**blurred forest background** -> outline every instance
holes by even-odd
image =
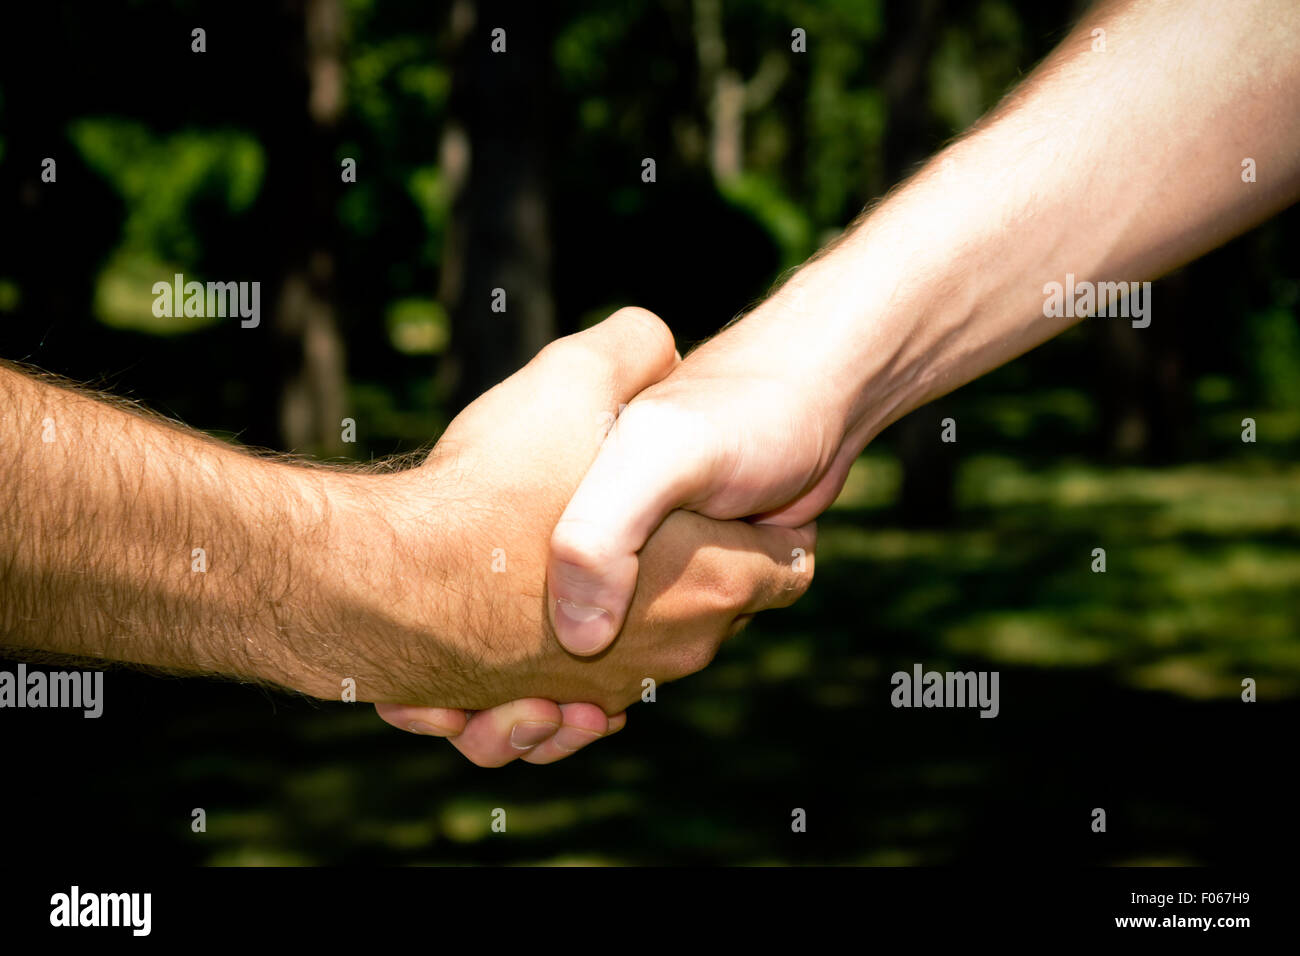
[[[707,670],[631,710],[628,730],[555,767],[478,770],[440,742],[395,732],[364,707],[291,699],[232,684],[110,673],[105,716],[6,711],[8,859],[59,852],[79,861],[225,864],[551,862],[630,863],[1217,863],[1261,860],[1295,837],[1295,727],[1300,704],[1300,343],[1297,209],[1156,284],[1151,327],[1096,319],[898,424],[867,451],[822,527],[816,586],[795,609],[763,616]],[[662,314],[685,349],[715,331],[995,101],[1064,36],[1085,5],[1024,0],[706,0],[195,3],[24,4],[0,24],[0,354],[118,393],[223,437],[307,454],[367,460],[427,444],[468,400],[524,363],[540,345],[633,303]],[[891,709],[889,675],[912,667],[1001,671],[1001,715]],[[242,330],[235,319],[155,319],[151,285],[180,271],[187,279],[262,282],[262,329]],[[958,420],[958,444],[937,440],[944,416]],[[489,832],[492,808],[508,809],[508,834]],[[1240,702],[1242,678],[1257,680],[1260,703]],[[1108,810],[1108,833],[1089,831],[1094,806]],[[1092,548],[1107,549],[1108,573],[1091,574]],[[808,810],[808,833],[791,833],[792,808]],[[192,808],[207,809],[207,833],[190,831]],[[507,53],[490,52],[492,28],[506,29]],[[490,311],[494,287],[508,290],[508,312]],[[40,181],[43,158],[57,159],[57,183]],[[657,160],[657,183],[641,182],[642,158]],[[341,442],[342,418],[356,419],[356,444]],[[1242,443],[1242,418],[1256,419],[1258,441]],[[206,30],[206,53],[191,52],[193,28]],[[793,29],[806,30],[807,53],[791,51]],[[343,159],[356,160],[356,183],[341,181]]]

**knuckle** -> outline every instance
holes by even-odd
[[[612,546],[608,535],[591,523],[576,518],[561,518],[554,529],[551,540],[551,556],[557,562],[590,571],[597,571],[610,565],[614,558]]]
[[[789,607],[805,595],[810,587],[814,576],[815,563],[811,552],[803,557],[798,570],[788,562],[783,565],[782,573],[776,576],[774,583],[774,591],[770,603],[771,607]]]
[[[810,550],[805,554],[802,569],[791,572],[794,580],[790,590],[796,590],[800,596],[807,592],[815,576],[815,570],[816,562],[814,553]]]
[[[568,336],[551,340],[539,350],[534,361],[540,364],[554,364],[562,355],[564,351],[564,345]]]
[[[596,346],[581,332],[554,340],[542,348],[538,355],[538,360],[544,367],[557,371],[562,370],[566,373],[595,378],[604,374],[609,367],[610,361],[608,355]]]
[[[638,326],[638,333],[646,338],[646,347],[653,350],[656,357],[661,358],[673,355],[675,351],[675,342],[672,332],[664,321],[654,313],[644,308],[629,306],[618,309],[611,317]]]

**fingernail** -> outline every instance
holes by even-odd
[[[443,737],[451,735],[449,731],[423,721],[416,720],[408,724],[408,731],[417,734]]]
[[[580,654],[594,652],[604,647],[610,640],[612,628],[612,619],[609,613],[602,608],[579,605],[564,599],[556,599],[555,622],[557,633],[561,641],[570,651]]]
[[[553,736],[559,728],[556,724],[549,722],[526,721],[515,724],[511,732],[511,745],[518,750],[529,750]]]

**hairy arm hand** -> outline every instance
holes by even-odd
[[[1078,319],[1044,308],[1048,283],[1147,281],[1190,260],[1295,201],[1300,188],[1300,7],[1291,0],[1190,0],[1180,3],[1121,1],[1096,6],[1047,60],[998,107],[799,271],[753,313],[692,353],[674,372],[632,401],[555,528],[549,561],[550,611],[561,641],[575,653],[600,653],[619,631],[638,573],[638,551],[666,514],[681,507],[717,518],[757,516],[764,522],[796,527],[818,516],[838,495],[853,460],[876,434],[907,413],[1049,339]],[[1242,181],[1245,159],[1255,161],[1256,182]],[[1104,32],[1104,48],[1094,48],[1096,30]]]
[[[231,676],[339,700],[346,677],[356,681],[361,699],[425,700],[449,690],[465,657],[435,627],[447,601],[428,580],[429,623],[406,660],[396,659],[377,637],[391,628],[350,586],[403,568],[412,582],[418,573],[415,555],[397,540],[388,521],[363,512],[383,496],[377,476],[262,459],[119,401],[80,390],[43,375],[0,364],[0,644],[45,656],[114,660],[177,673]],[[455,708],[426,708],[395,725],[421,733],[446,736],[474,762],[499,764],[543,745],[564,754],[622,727],[624,716],[609,718],[595,705],[527,698],[469,715]],[[404,673],[415,659],[445,676],[442,688],[414,684]],[[424,542],[432,554],[443,542]]]
[[[668,373],[677,361],[670,332],[650,314],[629,308],[591,329],[548,345],[528,366],[469,405],[420,466],[380,472],[300,465],[257,457],[188,430],[0,366],[0,483],[6,496],[0,528],[0,643],[42,651],[269,682],[321,698],[339,699],[346,685],[397,726],[454,734],[453,743],[477,763],[548,762],[622,726],[624,707],[641,698],[645,687],[693,674],[757,611],[795,601],[812,578],[813,531],[716,521],[685,512],[670,516],[648,543],[623,642],[598,660],[577,659],[558,644],[545,615],[548,536],[623,404]],[[463,708],[480,711],[464,724]]]

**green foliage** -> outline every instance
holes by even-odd
[[[446,231],[450,216],[450,195],[442,170],[436,165],[425,165],[414,168],[407,178],[407,186],[410,198],[414,201],[422,217],[428,236],[423,247],[425,259],[430,266],[440,262],[446,238]]]
[[[1280,304],[1246,316],[1248,350],[1261,397],[1268,405],[1292,408],[1300,407],[1300,322],[1294,309]]]
[[[232,130],[187,130],[166,136],[154,135],[143,123],[117,118],[91,118],[74,121],[68,131],[87,165],[111,183],[125,204],[123,239],[126,244],[152,249],[160,255],[183,262],[194,261],[200,253],[202,237],[196,233],[187,217],[193,203],[207,193],[216,196],[233,216],[249,208],[260,190],[265,162],[260,144],[248,134]]]
[[[349,62],[348,91],[355,117],[382,139],[395,139],[405,116],[412,112],[428,115],[442,109],[450,90],[450,75],[443,64],[430,57],[429,40],[417,34],[374,39],[367,43],[363,37],[355,44]]]
[[[426,355],[439,354],[445,350],[450,334],[449,320],[445,308],[434,299],[403,299],[392,302],[387,310],[387,324],[390,340],[397,351],[410,355]]]
[[[571,90],[584,91],[591,97],[608,95],[610,71],[617,61],[621,47],[635,35],[634,26],[646,14],[646,3],[642,0],[633,0],[624,3],[600,5],[585,5],[574,10],[570,16],[559,24],[553,47],[558,78]]]
[[[978,6],[972,23],[955,24],[944,29],[938,48],[930,64],[931,110],[955,133],[965,130],[993,105],[1021,74],[1025,56],[1020,19],[1013,7],[1004,0],[984,0]]]
[[[849,22],[815,35],[819,54],[811,60],[806,104],[799,109],[806,119],[794,123],[793,128],[801,131],[802,161],[805,171],[800,191],[820,229],[842,226],[870,199],[869,184],[882,181],[882,151],[887,122],[885,93],[866,78],[874,31],[869,27],[855,31]]]
[[[265,161],[260,145],[249,135],[231,130],[186,130],[166,136],[155,135],[143,123],[116,118],[87,118],[70,123],[69,134],[87,166],[99,173],[115,190],[124,208],[121,241],[101,270],[94,289],[93,312],[106,325],[163,334],[185,333],[212,323],[213,317],[154,317],[152,284],[183,272],[188,280],[204,281],[194,268],[203,256],[203,235],[192,226],[195,207],[204,202],[215,204],[225,216],[234,218],[250,209],[261,187]]]
[[[743,173],[738,176],[720,183],[719,188],[725,199],[751,214],[759,224],[775,241],[780,250],[783,269],[794,267],[810,256],[816,249],[811,221],[802,207],[783,192],[780,183],[773,178],[753,173]]]

